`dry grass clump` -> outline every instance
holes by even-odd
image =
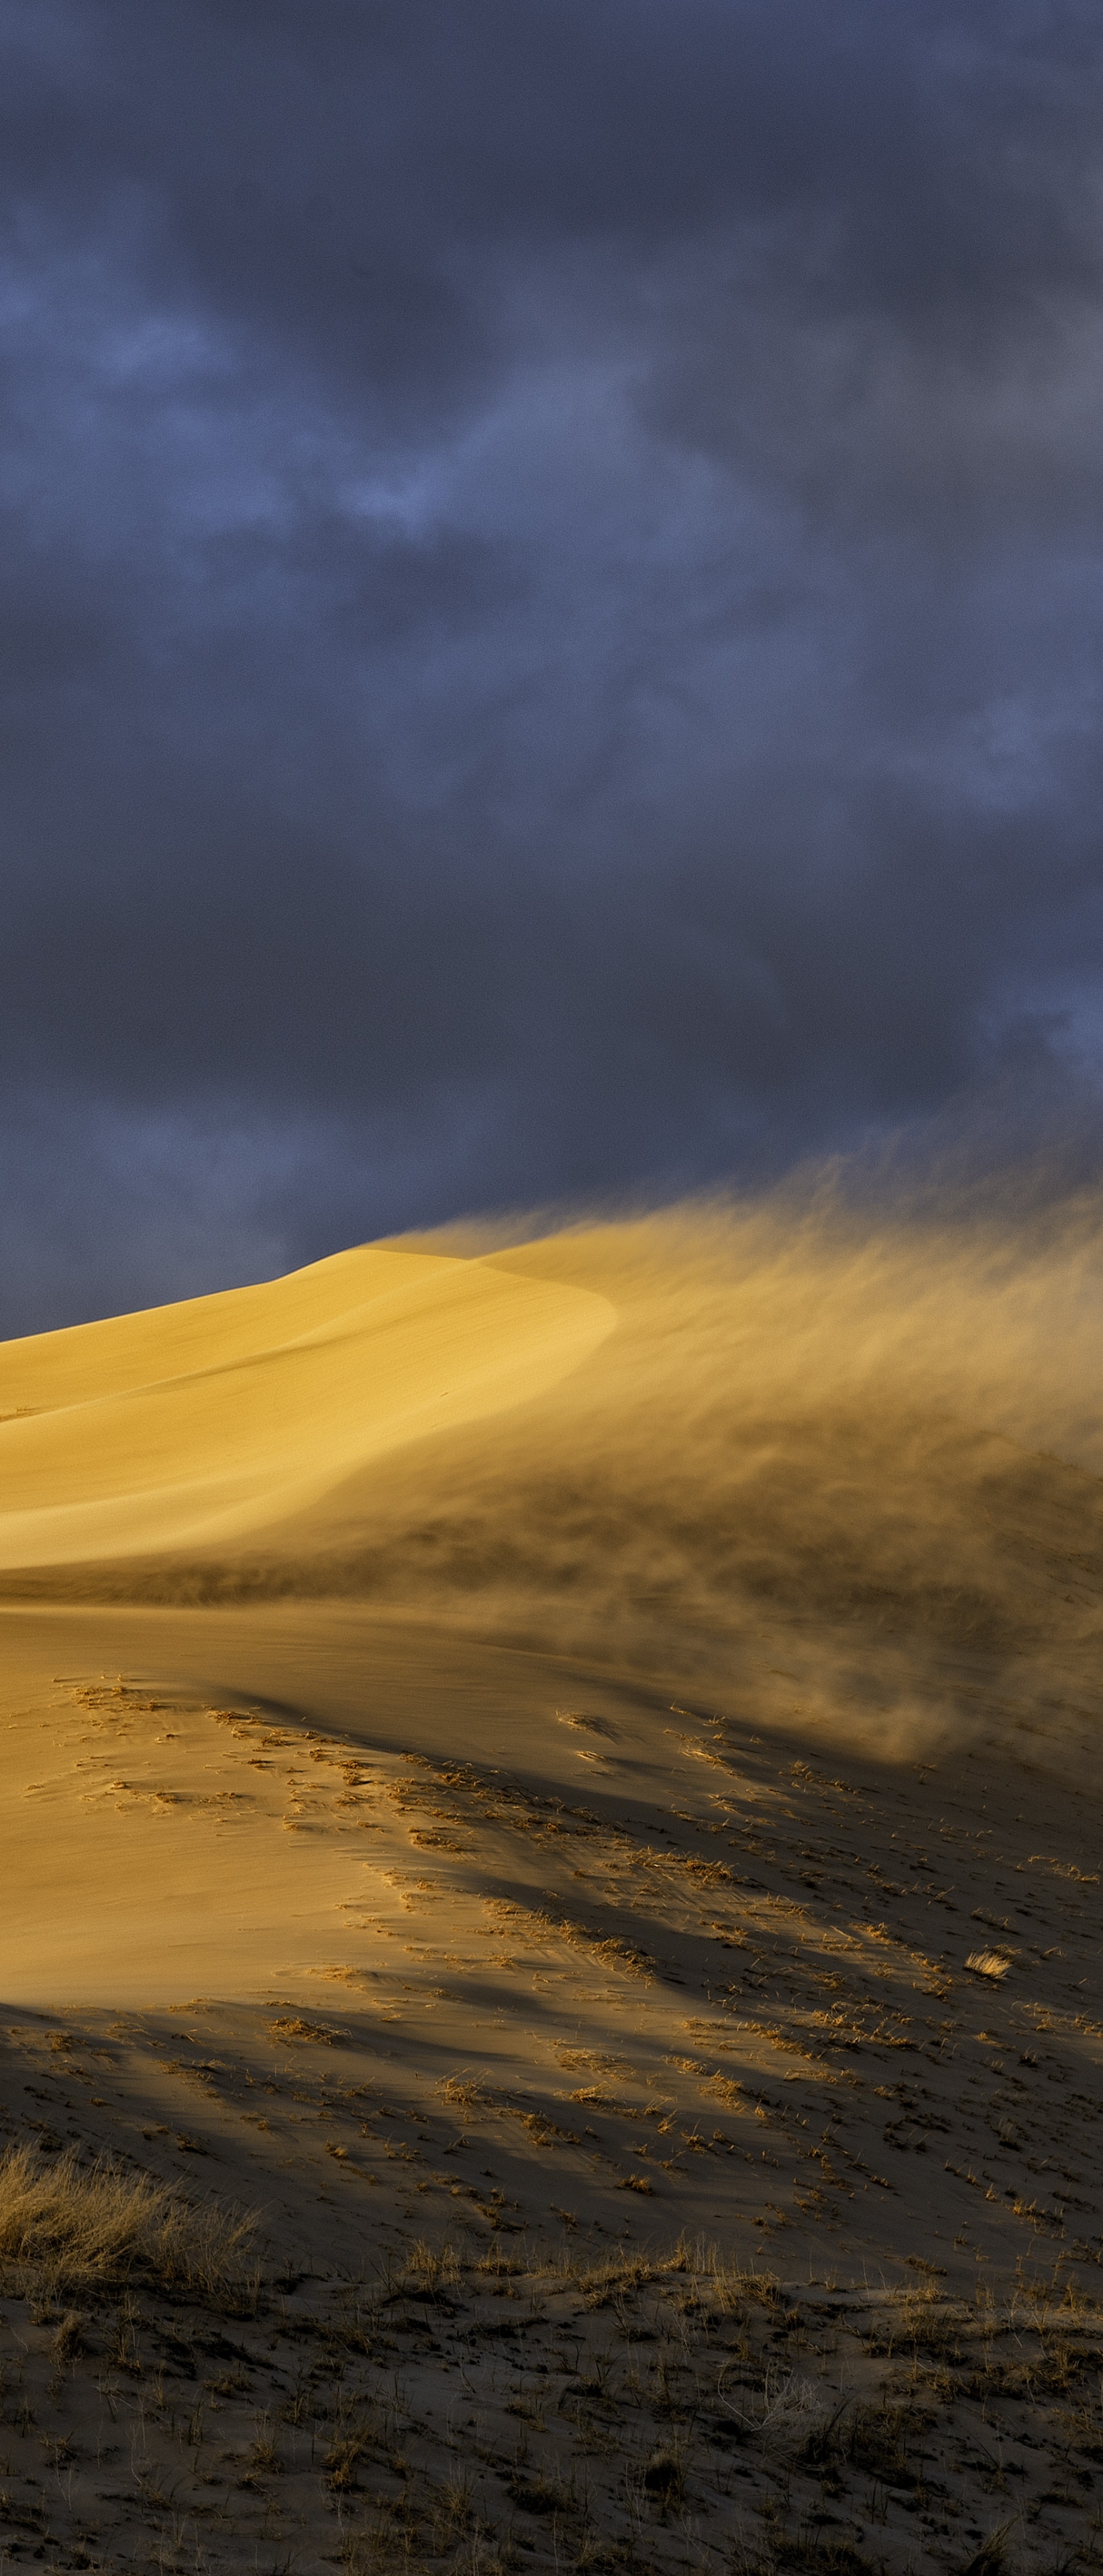
[[[408,2254],[405,2280],[407,2288],[423,2300],[431,2300],[457,2287],[461,2279],[462,2259],[450,2242],[436,2248],[424,2239],[415,2241]]]
[[[884,2393],[874,2402],[856,2406],[846,2431],[846,2454],[855,2466],[902,2491],[915,2486],[917,2479],[911,2458],[912,2448],[931,2420],[925,2410],[912,2404],[897,2402]]]
[[[342,2423],[336,2431],[325,2456],[325,2472],[331,2487],[340,2493],[356,2488],[360,2468],[372,2449],[372,2431],[365,2422]]]
[[[300,2016],[279,2016],[270,2026],[270,2036],[278,2040],[308,2042],[333,2046],[346,2045],[348,2034],[330,2026],[311,2021]]]
[[[9,2148],[0,2159],[0,2257],[16,2269],[18,2289],[60,2290],[114,2285],[141,2271],[161,2284],[184,2289],[232,2306],[255,2297],[257,2273],[252,2258],[254,2223],[246,2214],[225,2211],[212,2201],[193,2203],[145,2173],[127,2173],[106,2157],[83,2170],[73,2150],[49,2160],[38,2148],[24,2145]]]

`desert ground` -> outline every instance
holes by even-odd
[[[0,2568],[181,2571],[439,2570],[1058,2570],[1103,2558],[1103,1991],[1099,1941],[1103,1388],[1094,1212],[1073,1206],[1062,1227],[919,1209],[876,1228],[827,1197],[784,1204],[364,1247],[270,1284],[7,1345],[0,1352],[0,1853]]]

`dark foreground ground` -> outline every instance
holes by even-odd
[[[1103,2560],[1103,2091],[1097,1802],[986,1747],[881,1764],[765,1719],[682,1706],[655,1690],[531,1665],[548,1712],[511,1746],[512,1711],[530,1665],[504,1664],[501,1710],[456,1760],[419,1651],[417,1694],[363,1690],[364,1707],[207,1695],[187,1678],[83,1677],[72,1655],[53,1695],[12,1706],[10,1745],[29,1746],[28,1812],[76,1778],[126,1854],[192,1852],[231,1884],[240,1854],[301,1855],[303,1897],[330,1907],[295,1973],[269,1993],[147,2010],[0,2007],[0,2569],[271,2576],[345,2570],[613,2570],[1058,2571]]]

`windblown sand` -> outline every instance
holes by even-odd
[[[491,1250],[478,1238],[350,1252],[279,1283],[8,1346],[0,1354],[3,1975],[0,1981],[0,2565],[142,2570],[501,2569],[1037,2569],[1093,2563],[1103,2535],[1103,2045],[1098,1768],[1103,1382],[1098,1250],[1087,1210],[1041,1241],[962,1220],[870,1233],[830,1205],[658,1218]]]

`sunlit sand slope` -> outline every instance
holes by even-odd
[[[345,1253],[273,1283],[7,1344],[0,1352],[0,1564],[8,1569],[127,1558],[154,1548],[220,1546],[303,1508],[337,1482],[403,1443],[469,1422],[538,1395],[582,1358],[612,1326],[612,1308],[600,1296],[562,1283],[524,1280],[477,1262],[370,1248]]]

